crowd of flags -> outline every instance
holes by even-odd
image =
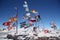
[[[15,24],[16,26],[17,16],[15,16],[10,18],[9,19],[8,21],[3,23],[4,26],[7,26],[8,30],[14,29]]]
[[[30,11],[28,5],[26,1],[25,1],[23,6],[25,9],[26,13],[27,14],[23,15],[22,19],[24,19],[28,20],[28,23],[24,22],[21,22],[20,25],[22,27],[27,28],[31,26],[35,23],[40,21],[41,18],[37,11],[33,9],[33,10]],[[31,16],[32,12],[34,16],[35,15],[34,17]],[[37,16],[37,14],[38,14],[38,15]]]
[[[32,26],[34,23],[39,22],[41,19],[40,15],[38,14],[38,12],[34,10],[31,11],[30,14],[27,13],[26,14],[25,16],[23,16],[23,19],[27,19],[28,20],[28,24],[29,26]],[[33,17],[30,15],[31,13],[34,13],[35,16]],[[37,15],[38,14],[38,15]],[[23,22],[22,22],[23,23]],[[26,24],[26,23],[25,23]],[[22,25],[22,24],[21,24]],[[26,25],[25,26],[26,26]],[[24,26],[23,27],[24,27]]]
[[[27,19],[28,21],[28,23],[24,22],[21,22],[20,24],[20,28],[25,27],[23,28],[27,28],[33,25],[33,23],[40,21],[40,15],[35,15],[39,13],[35,10],[30,11],[28,7],[28,5],[26,1],[23,3],[26,3],[22,6],[25,8],[26,14],[21,18],[23,19]],[[16,25],[17,19],[18,18],[17,15],[13,17],[11,17],[7,20],[9,21],[3,23],[4,26],[7,26],[8,30],[9,30],[13,29]],[[36,16],[32,17],[31,17],[31,13],[32,13]],[[16,8],[15,8],[16,10],[18,9]]]
[[[27,21],[20,22],[20,28],[25,28],[25,29],[31,26],[35,23],[39,22],[41,19],[41,18],[37,11],[33,9],[32,11],[29,10],[27,2],[23,2],[26,3],[22,6],[25,8],[26,14],[27,15],[23,15],[22,19],[26,20],[24,19],[28,20],[28,23],[25,22]],[[8,30],[14,29],[15,25],[16,27],[17,17],[18,19],[17,15],[13,17],[10,17],[8,21],[3,23],[4,26],[7,26]],[[56,28],[56,26],[54,22],[51,23],[51,28],[57,29]],[[45,33],[50,32],[48,30],[44,30]],[[34,17],[31,16],[31,13],[33,13]],[[34,29],[36,29],[35,27]]]

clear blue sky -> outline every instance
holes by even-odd
[[[32,10],[34,9],[38,11],[41,17],[41,21],[43,22],[41,22],[44,26],[45,27],[50,28],[50,23],[51,21],[55,21],[57,27],[60,28],[60,0],[0,0],[0,27],[5,27],[1,24],[4,22],[7,22],[9,18],[14,16],[16,13],[16,9],[15,11],[14,7],[18,6],[18,15],[19,13],[18,18],[19,23],[22,21],[22,16],[25,15],[25,11],[23,7],[24,1],[27,1],[28,3],[28,5],[31,11]],[[20,24],[18,24],[18,25],[19,25]]]

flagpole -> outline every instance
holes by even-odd
[[[16,29],[16,33],[18,33],[18,6],[17,8],[17,23],[16,21],[17,24]]]
[[[18,7],[16,7],[16,15],[17,19],[16,24],[16,35],[18,32]]]

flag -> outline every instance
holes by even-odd
[[[35,10],[32,10],[32,13],[39,13]]]
[[[21,27],[20,28],[24,27],[26,24],[26,22],[21,22],[20,25]]]
[[[30,13],[27,13],[24,17],[23,15],[23,19],[29,19],[30,17]]]
[[[41,18],[40,15],[36,15],[38,16],[35,16],[36,21],[40,21]]]
[[[30,17],[30,13],[27,13],[26,16],[29,17]]]
[[[31,22],[36,22],[36,19],[35,18],[31,18],[30,21]]]
[[[24,5],[22,6],[24,7],[28,7],[28,5],[26,4]]]
[[[17,20],[17,14],[15,17],[9,18],[9,22],[16,22]]]
[[[26,22],[22,22],[19,24],[26,24]]]
[[[31,26],[29,23],[27,25],[26,22],[21,22],[20,25],[21,27],[19,28],[24,28],[22,27],[27,28]]]
[[[27,2],[26,1],[23,3],[26,3],[22,6],[25,7],[26,12],[29,12],[29,10]]]
[[[44,30],[43,29],[44,33],[49,33],[49,30]]]
[[[13,22],[14,20],[14,18],[9,18],[9,22]]]
[[[33,22],[29,21],[29,26],[32,26]]]
[[[26,29],[27,27],[25,24],[24,28]]]
[[[37,27],[33,27],[33,31],[36,32]]]
[[[10,26],[11,22],[4,22],[3,25],[6,26]]]
[[[12,23],[12,27],[16,27],[16,22],[14,23]]]
[[[23,7],[28,7],[27,2],[25,0],[24,3]]]
[[[26,12],[29,12],[29,8],[27,6],[26,8]]]
[[[26,16],[23,16],[22,19],[26,19]]]
[[[9,30],[14,30],[14,28],[11,24],[9,27],[6,28]]]
[[[57,28],[55,22],[51,22],[51,28],[57,29],[55,28]]]
[[[12,26],[8,27],[8,30],[14,30],[14,27],[10,27]]]

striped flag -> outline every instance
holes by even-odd
[[[6,26],[10,26],[11,22],[4,22],[3,25]]]
[[[36,19],[35,18],[31,18],[30,21],[31,22],[36,22]]]

